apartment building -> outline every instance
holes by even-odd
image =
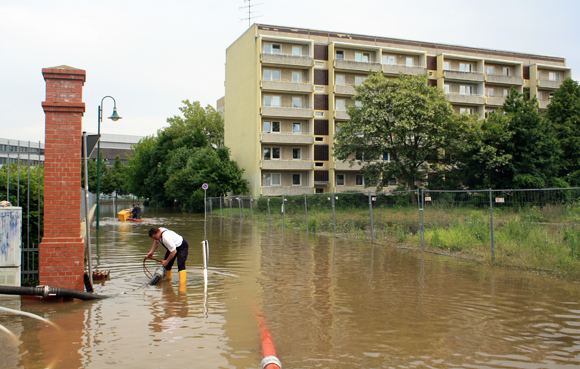
[[[539,98],[541,110],[547,108],[551,94],[571,72],[564,58],[413,41],[381,37],[254,24],[226,50],[225,145],[231,149],[232,157],[245,170],[244,176],[250,183],[251,195],[283,195],[354,191],[364,191],[364,179],[360,172],[360,165],[335,160],[333,156],[334,135],[341,122],[348,121],[347,105],[354,104],[355,85],[361,84],[369,74],[379,72],[388,78],[395,78],[400,74],[429,74],[429,84],[443,89],[455,112],[486,115],[501,106],[511,87],[522,93],[524,88],[530,88],[530,94]],[[393,180],[387,190],[391,190],[398,184]],[[389,160],[389,155],[385,154],[383,160]]]
[[[19,163],[23,165],[36,165],[44,161],[44,144],[40,142],[23,141],[19,140],[0,138],[0,168],[5,164]]]

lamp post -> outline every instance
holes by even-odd
[[[108,118],[116,122],[120,119],[122,119],[117,112],[116,103],[115,99],[111,96],[106,96],[102,98],[101,103],[98,108],[98,133],[99,139],[97,145],[97,177],[96,210],[96,229],[99,230],[99,215],[100,193],[100,166],[101,162],[100,145],[100,125],[102,121],[102,111],[103,101],[107,98],[111,98],[114,102],[114,107],[112,115]]]

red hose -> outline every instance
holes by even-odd
[[[273,341],[269,330],[262,316],[258,315],[257,317],[259,325],[261,339],[262,353],[263,363],[265,358],[271,359],[275,359],[274,362],[271,362],[264,366],[263,369],[280,369],[282,364],[278,364],[279,360],[277,359]]]

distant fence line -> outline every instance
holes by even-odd
[[[570,188],[527,189],[449,190],[433,190],[421,189],[409,191],[379,192],[354,192],[269,196],[231,196],[207,198],[206,211],[209,216],[219,216],[265,223],[276,226],[296,228],[318,234],[369,241],[375,244],[398,246],[411,242],[425,251],[427,233],[430,245],[457,251],[461,249],[461,241],[488,245],[481,255],[489,255],[493,263],[496,257],[496,233],[499,227],[503,230],[514,222],[534,222],[542,227],[578,230],[578,219],[574,218],[574,210],[569,206],[578,205],[580,198],[580,187]],[[462,235],[454,226],[459,223],[470,234]],[[556,207],[561,210],[549,212],[545,207]],[[454,235],[447,234],[451,228],[458,232]],[[577,253],[580,259],[580,244]]]

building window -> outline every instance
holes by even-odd
[[[279,44],[265,44],[264,47],[264,53],[269,54],[280,54],[281,52],[281,45]]]
[[[451,70],[450,67],[450,62],[446,61],[444,63],[444,70],[448,71]]]
[[[494,97],[494,88],[487,88],[486,86],[485,91],[485,93],[487,97]]]
[[[266,133],[280,133],[280,122],[276,122],[264,121],[263,124],[263,132]]]
[[[507,89],[503,89],[503,96],[504,98],[509,96],[509,91],[511,90]]]
[[[315,86],[315,91],[319,92],[323,92],[324,91],[324,87],[320,86]]]
[[[301,174],[292,174],[292,185],[295,186],[300,186],[301,184]]]
[[[548,76],[549,81],[559,81],[560,79],[560,73],[556,72],[550,72],[549,71]]]
[[[315,165],[317,167],[323,167],[324,165],[324,163],[318,162],[316,162]]]
[[[345,75],[341,74],[336,74],[336,83],[337,85],[344,86],[345,84]]]
[[[264,155],[263,158],[265,160],[279,160],[281,156],[281,148],[279,147],[264,147],[263,150]]]
[[[336,59],[339,60],[344,60],[344,51],[342,50],[336,50]]]
[[[315,116],[320,117],[324,117],[324,112],[317,111],[316,113],[315,111]]]
[[[319,61],[315,61],[315,66],[319,67],[323,67],[324,66],[324,62]]]
[[[485,113],[485,118],[487,118],[492,114],[496,112],[495,110],[486,110]]]
[[[387,55],[383,55],[382,58],[383,64],[394,65],[396,65],[396,58],[395,56]]]
[[[302,108],[302,98],[300,97],[293,97],[292,100],[292,107],[295,108]]]
[[[472,67],[474,66],[470,63],[460,63],[459,66],[459,70],[462,72],[468,72],[468,73],[472,72]]]
[[[292,125],[292,132],[295,134],[300,134],[302,133],[301,128],[301,123],[299,122],[294,122]]]
[[[365,81],[367,77],[359,76],[355,76],[355,85],[362,85],[364,81]]]
[[[281,96],[271,95],[265,95],[264,98],[264,106],[279,107],[281,107]]]
[[[302,73],[297,71],[293,71],[292,74],[292,82],[302,82]]]
[[[315,141],[319,141],[320,143],[320,141],[324,141],[324,138],[322,137],[317,137],[316,136]]]
[[[495,68],[492,66],[486,66],[486,74],[490,75],[494,75],[495,73]]]
[[[509,78],[510,74],[510,68],[508,67],[503,67],[503,76],[508,76]]]
[[[414,65],[414,59],[411,57],[406,57],[406,67],[413,67]]]
[[[362,175],[356,175],[355,179],[356,183],[356,186],[363,186],[364,184],[364,180]]]
[[[449,84],[445,84],[444,87],[444,93],[446,94],[450,94],[450,86]]]
[[[346,104],[345,99],[336,99],[336,110],[338,111],[342,111],[346,110]]]
[[[370,54],[368,53],[363,53],[355,52],[355,61],[358,62],[369,63],[370,59]]]
[[[280,186],[281,184],[281,177],[280,173],[267,173],[263,174],[263,181],[262,186],[266,187],[275,186]]]
[[[363,108],[361,107],[363,106],[361,101],[355,101],[355,107],[359,108]]]
[[[470,115],[474,114],[473,113],[473,108],[460,108],[460,114],[466,113]]]
[[[292,46],[292,56],[302,57],[302,47],[300,46]]]
[[[389,152],[384,152],[383,155],[383,160],[389,162],[391,161],[390,154]]]
[[[301,148],[293,148],[293,159],[296,160],[300,160],[301,158]]]
[[[460,94],[462,95],[466,95],[470,96],[473,95],[474,90],[474,86],[470,85],[460,85]]]
[[[280,81],[280,74],[281,76],[280,70],[263,69],[263,79],[265,80]]]
[[[397,184],[397,183],[396,179],[390,179],[389,182],[389,186],[396,186]]]
[[[336,182],[337,186],[344,186],[345,182],[344,174],[337,174],[336,177]]]

